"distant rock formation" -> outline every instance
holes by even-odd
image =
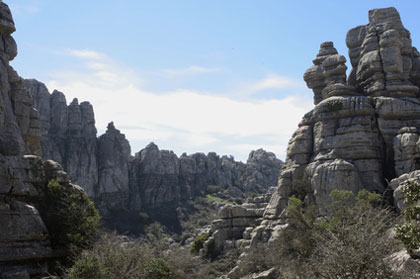
[[[82,102],[79,106],[77,98],[67,107],[64,94],[56,90],[51,95],[44,84],[33,79],[27,79],[24,84],[33,98],[35,107],[40,111],[43,157],[59,162],[69,174],[73,182],[83,187],[94,201],[104,216],[108,216],[115,212],[130,212],[136,214],[142,211],[172,205],[208,192],[208,187],[226,191],[231,197],[245,197],[245,193],[263,193],[270,187],[276,185],[283,162],[275,157],[273,153],[259,149],[250,153],[247,163],[237,162],[232,157],[220,156],[213,152],[208,154],[196,153],[191,155],[183,154],[179,157],[171,151],[161,150],[152,142],[132,158],[129,144],[124,135],[110,123],[105,134],[97,138],[93,108],[88,102]]]

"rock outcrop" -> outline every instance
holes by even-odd
[[[106,133],[102,135],[98,138],[98,151],[96,160],[98,165],[98,186],[95,193],[95,197],[96,205],[104,215],[108,215],[109,211],[116,210],[126,210],[129,196],[129,165],[131,157],[131,149],[129,143],[123,134],[114,126],[113,122],[108,124]]]
[[[418,136],[417,130],[420,125],[420,101],[418,97],[419,76],[417,75],[418,53],[411,45],[410,33],[403,27],[398,12],[393,8],[375,10],[369,11],[369,24],[352,29],[348,32],[346,40],[353,68],[347,80],[345,72],[345,57],[338,54],[331,42],[323,43],[312,67],[305,73],[304,78],[309,88],[313,88],[315,108],[306,114],[289,143],[287,159],[279,180],[279,186],[265,212],[266,220],[280,219],[289,196],[296,195],[309,203],[316,203],[322,212],[322,206],[329,198],[329,194],[332,189],[344,189],[356,192],[361,189],[383,193],[388,186],[386,181],[417,168],[419,155],[417,146]]]
[[[394,8],[388,8],[369,11],[369,24],[351,29],[347,34],[346,40],[352,67],[348,79],[346,75],[347,66],[345,57],[339,54],[331,42],[322,43],[312,66],[304,73],[304,79],[314,94],[314,109],[304,115],[302,120],[289,142],[286,161],[280,174],[277,187],[272,196],[258,225],[252,231],[248,231],[243,237],[251,246],[256,243],[274,240],[287,225],[285,210],[290,196],[299,197],[307,205],[315,204],[320,215],[325,214],[325,205],[330,199],[330,192],[334,189],[349,190],[356,193],[363,188],[376,193],[393,192],[396,208],[404,209],[403,188],[407,180],[418,180],[420,176],[420,146],[419,135],[420,123],[419,72],[420,60],[418,51],[411,45],[410,33],[403,27],[399,14]],[[216,239],[218,234],[215,230],[210,239]]]
[[[265,208],[270,200],[272,192],[269,191],[267,194],[248,198],[244,204],[240,205],[226,205],[221,208],[218,213],[219,219],[214,220],[209,232],[210,237],[208,239],[204,244],[203,249],[199,251],[201,256],[214,256],[220,254],[223,250],[233,248],[243,248],[252,245],[251,241],[253,232],[261,223]]]

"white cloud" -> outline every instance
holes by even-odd
[[[212,73],[221,71],[221,69],[219,68],[210,68],[199,66],[190,66],[186,68],[176,69],[166,69],[162,70],[162,73],[169,77],[176,77],[190,75],[205,73]]]
[[[270,89],[282,89],[297,88],[301,88],[302,86],[302,82],[298,82],[290,78],[274,74],[271,74],[266,77],[262,79],[257,81],[249,86],[249,90],[253,92],[255,92]]]
[[[82,50],[78,50],[70,49],[71,50],[67,50],[67,53],[72,56],[79,58],[85,59],[96,60],[106,59],[106,57],[104,54],[94,51],[86,49]]]
[[[215,151],[220,154],[230,154],[241,160],[245,160],[252,149],[263,147],[284,158],[287,143],[301,118],[312,106],[312,100],[294,96],[278,99],[255,101],[233,99],[223,96],[188,90],[178,90],[157,94],[142,89],[135,79],[135,74],[133,70],[119,66],[106,57],[100,59],[95,55],[84,55],[79,56],[87,60],[83,71],[56,73],[51,80],[47,82],[47,87],[51,90],[56,88],[66,94],[68,101],[75,97],[82,101],[87,100],[91,102],[94,107],[96,120],[99,131],[103,132],[108,122],[113,121],[132,143],[136,143],[132,148],[133,153],[138,151],[151,141],[167,149],[172,149],[179,154],[183,151],[189,152],[204,151],[202,152]],[[246,144],[246,138],[258,139],[258,143]],[[89,67],[92,62],[102,65],[99,67]]]

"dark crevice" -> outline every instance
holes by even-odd
[[[384,65],[383,60],[380,49],[380,45],[379,32],[375,29],[376,38],[377,38],[378,49],[377,49],[381,65],[381,67],[384,79],[384,90],[386,91],[387,84],[386,77],[386,73],[384,69]]]

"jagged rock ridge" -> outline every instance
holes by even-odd
[[[25,86],[33,97],[34,104],[40,113],[42,138],[41,142],[43,157],[59,162],[69,174],[73,182],[82,186],[93,199],[104,216],[108,216],[115,212],[119,214],[132,213],[136,214],[141,211],[173,205],[179,202],[206,193],[209,187],[215,187],[220,190],[226,190],[231,197],[244,197],[248,192],[263,193],[270,187],[275,185],[283,162],[277,159],[273,153],[261,149],[251,152],[246,163],[237,162],[230,156],[218,156],[214,151],[206,155],[202,153],[178,156],[171,151],[161,150],[152,142],[132,158],[129,144],[124,135],[110,123],[105,134],[97,138],[93,108],[88,102],[83,102],[79,105],[76,98],[67,106],[64,94],[56,90],[51,95],[44,84],[32,79],[25,80]]]

